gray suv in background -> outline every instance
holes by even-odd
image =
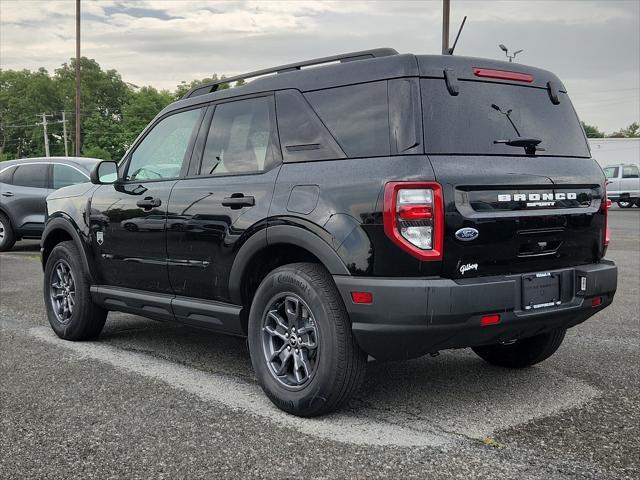
[[[99,160],[91,158],[57,157],[35,158],[7,161],[0,163],[0,251],[5,251],[11,249],[15,242],[22,238],[39,238],[43,232],[46,210],[46,199],[47,195],[57,189],[74,184],[89,182],[89,173],[92,168]]]

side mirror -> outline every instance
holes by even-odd
[[[111,184],[115,183],[118,179],[117,163],[113,161],[102,161],[95,165],[90,174],[91,183],[100,185],[103,184]]]

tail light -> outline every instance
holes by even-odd
[[[442,254],[444,227],[444,216],[441,186],[435,182],[391,182],[386,184],[384,196],[384,209],[383,213],[385,234],[398,246],[415,257],[425,261],[432,261],[441,260]]]
[[[601,203],[600,209],[604,217],[603,240],[603,245],[604,249],[603,256],[606,252],[606,248],[608,247],[610,240],[610,233],[608,223],[608,212],[611,205],[611,201],[607,198],[606,183],[604,189],[604,197]]]

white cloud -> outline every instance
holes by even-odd
[[[105,68],[116,68],[125,80],[140,85],[150,84],[162,88],[172,88],[181,81],[207,76],[214,72],[232,74],[313,57],[389,45],[402,52],[435,53],[440,51],[441,1],[284,1],[242,0],[234,1],[106,0],[94,1],[82,0],[82,54],[95,59]],[[638,119],[639,56],[640,2],[546,1],[456,1],[452,2],[452,29],[454,34],[463,15],[469,16],[456,54],[501,59],[498,43],[526,50],[518,60],[554,71],[566,82],[579,113],[588,121],[610,131]],[[13,69],[45,67],[52,71],[75,54],[74,31],[75,2],[0,0],[0,67]],[[629,102],[607,102],[605,93],[627,87]]]

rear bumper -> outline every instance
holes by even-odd
[[[617,287],[617,268],[613,262],[604,260],[600,263],[556,270],[561,276],[561,304],[534,311],[522,309],[522,274],[454,280],[447,279],[358,277],[333,276],[351,319],[354,336],[362,349],[371,356],[381,360],[414,358],[443,349],[486,345],[531,336],[558,328],[569,328],[584,321],[611,303]],[[364,291],[373,293],[373,304],[355,304],[350,296],[353,291]],[[487,314],[500,314],[500,324],[480,326],[480,317]],[[600,306],[592,307],[592,299],[601,298]],[[582,277],[586,277],[586,290],[580,290]]]

